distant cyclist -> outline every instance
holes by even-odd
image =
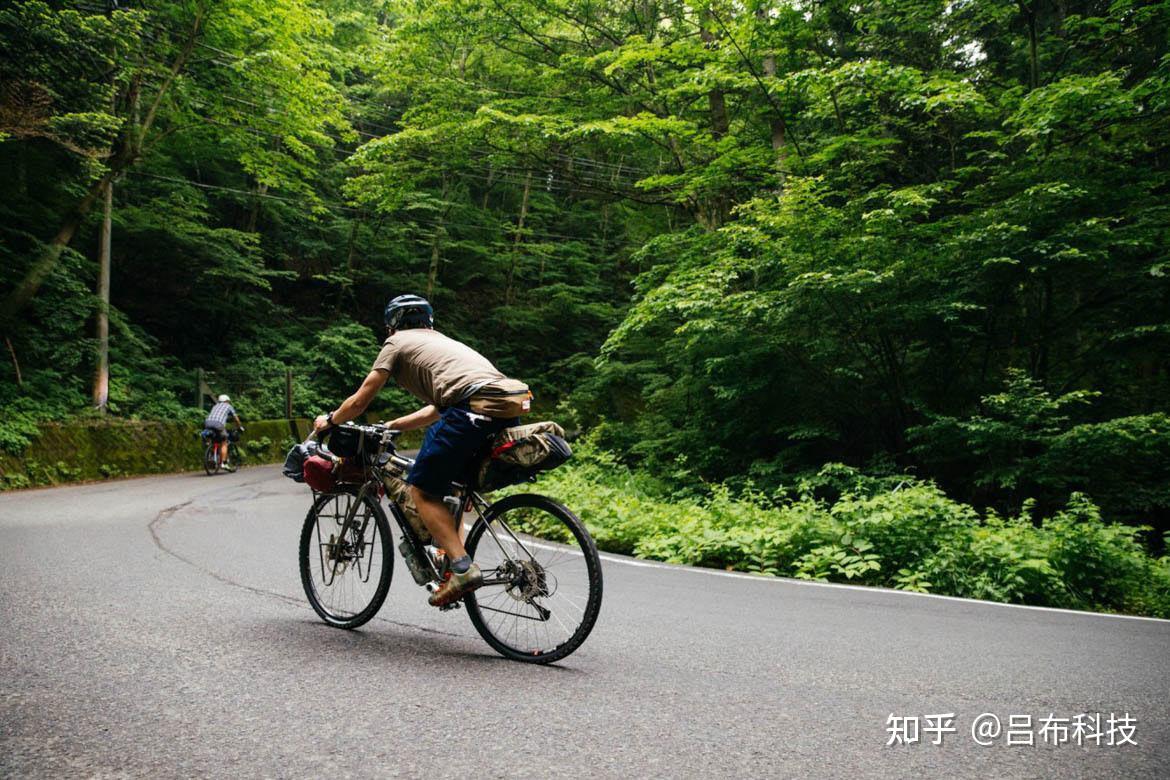
[[[238,431],[244,431],[242,423],[235,409],[231,404],[229,396],[225,394],[221,394],[208,414],[203,427],[212,433],[215,441],[219,443],[219,452],[220,462],[226,471],[235,471],[235,464],[228,463],[229,449],[229,441],[226,424],[229,417],[233,418]]]

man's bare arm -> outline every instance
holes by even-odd
[[[384,371],[375,369],[369,373],[358,390],[343,402],[332,414],[332,424],[336,425],[353,420],[362,415],[387,381],[389,374]],[[330,425],[326,415],[320,415],[315,422],[315,430],[321,430]]]
[[[433,405],[428,405],[408,415],[398,418],[387,423],[388,426],[394,429],[406,431],[428,426],[440,419],[440,414],[437,408]]]

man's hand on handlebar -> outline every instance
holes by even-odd
[[[315,419],[314,426],[314,432],[320,433],[331,427],[329,420],[327,415],[320,415]]]

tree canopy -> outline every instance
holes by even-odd
[[[835,460],[881,475],[909,472],[933,480],[960,499],[1012,510],[1031,497],[1056,507],[1073,491],[1088,491],[1112,518],[1170,526],[1170,169],[1170,2],[1043,0],[754,1],[438,0],[163,0],[152,2],[14,0],[0,5],[0,158],[7,196],[0,203],[0,311],[8,356],[0,370],[1,415],[12,422],[0,444],[17,450],[36,419],[84,413],[93,361],[100,194],[112,182],[111,413],[169,418],[191,413],[195,369],[204,368],[254,416],[280,414],[285,368],[295,369],[298,412],[318,412],[350,390],[376,352],[383,302],[402,291],[432,298],[439,326],[534,385],[543,410],[591,434],[628,463],[682,482],[718,481],[780,492]]]

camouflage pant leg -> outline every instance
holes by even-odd
[[[399,507],[408,521],[423,543],[430,543],[432,538],[419,514],[409,485],[399,477],[388,475],[383,479],[388,497]]]

